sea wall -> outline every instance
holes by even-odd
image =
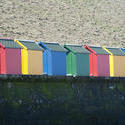
[[[98,80],[94,79],[88,80],[56,80],[52,80],[42,81],[37,79],[35,80],[1,80],[0,83],[0,125],[124,125],[125,123],[125,84],[125,80],[101,80],[103,79]]]

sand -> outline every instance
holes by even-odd
[[[124,47],[125,47],[125,0],[0,0],[0,37],[4,37],[21,39],[34,40],[52,42],[69,43],[80,44],[84,44],[100,46]]]

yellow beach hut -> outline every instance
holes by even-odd
[[[125,53],[119,48],[109,48],[103,47],[103,49],[104,49],[110,54],[109,58],[110,66],[110,76],[113,77],[125,77],[125,65],[124,67],[125,63]]]
[[[42,62],[43,56],[43,50],[36,42],[27,40],[15,40],[17,39],[13,40],[20,45],[20,46],[24,48],[22,49],[21,50],[21,56],[22,70],[22,74],[35,75],[39,75],[43,74],[43,60]]]

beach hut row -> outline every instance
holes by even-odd
[[[61,45],[59,43],[39,42],[32,41],[28,40],[24,40],[10,39],[0,38],[0,74],[13,74],[34,75],[40,75],[44,74],[52,76],[64,76],[68,75],[75,76],[85,76],[106,77],[125,77],[125,49],[117,48],[101,47],[82,45],[69,44]]]

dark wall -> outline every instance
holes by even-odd
[[[125,123],[125,86],[124,81],[116,81],[112,82],[106,81],[105,82],[101,80],[97,82],[95,80],[91,81],[69,81],[48,82],[50,81],[42,82],[32,81],[26,82],[20,81],[22,82],[16,81],[1,81],[0,84],[0,125],[124,125]]]

